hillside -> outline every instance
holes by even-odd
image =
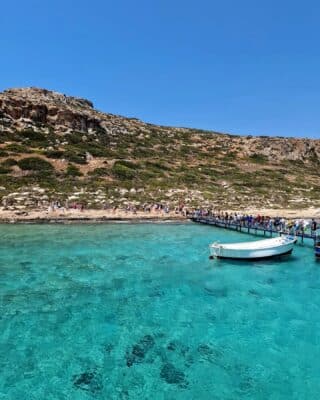
[[[166,127],[146,123],[134,118],[127,118],[97,111],[90,101],[36,88],[6,90],[0,94],[0,197],[3,205],[24,208],[46,205],[49,200],[79,201],[93,208],[101,208],[105,203],[122,204],[129,202],[137,204],[154,201],[176,204],[182,201],[194,206],[208,204],[221,208],[238,208],[246,206],[283,207],[320,207],[320,140],[242,136],[224,134],[194,129]]]

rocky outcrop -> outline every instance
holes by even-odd
[[[295,203],[316,204],[320,191],[320,140],[295,138],[240,136],[194,129],[160,126],[147,123],[135,118],[129,118],[98,111],[89,100],[70,96],[39,88],[8,89],[0,94],[0,188],[0,199],[5,206],[45,203],[58,197],[67,200],[85,199],[87,204],[101,206],[106,203],[147,202],[159,201],[174,204],[180,203],[226,205],[236,207],[239,202],[265,205]],[[23,170],[21,159],[26,157],[41,158],[52,166],[52,172]],[[47,190],[43,196],[32,193],[31,187],[36,184]],[[99,190],[104,193],[103,198],[98,197]]]

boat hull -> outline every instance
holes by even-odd
[[[295,238],[280,238],[276,239],[270,239],[262,241],[236,244],[224,244],[226,245],[215,243],[210,246],[210,258],[213,258],[243,260],[257,260],[268,259],[288,255],[292,253],[294,245],[296,242]]]
[[[246,258],[240,257],[233,257],[227,256],[229,257],[219,256],[210,256],[210,259],[216,258],[221,259],[241,260],[246,261],[256,261],[270,259],[282,257],[290,255],[292,253],[293,249],[290,250],[284,253],[267,256],[255,257],[250,257]]]

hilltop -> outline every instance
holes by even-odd
[[[0,201],[8,207],[31,208],[47,204],[52,200],[84,202],[88,207],[101,208],[106,203],[119,204],[131,203],[162,202],[174,205],[182,201],[193,206],[209,204],[215,207],[233,209],[244,207],[320,207],[320,140],[272,137],[239,136],[195,129],[160,126],[143,122],[139,120],[101,112],[95,109],[91,101],[37,88],[8,89],[0,94]]]

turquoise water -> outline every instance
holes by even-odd
[[[208,260],[208,243],[218,239],[222,241],[255,240],[251,236],[200,225],[119,224],[110,225],[31,226],[1,226],[0,255],[0,399],[13,400],[71,399],[78,400],[105,399],[174,400],[269,399],[318,399],[320,394],[320,264],[315,261],[312,246],[295,246],[294,255],[282,261],[243,263]]]

